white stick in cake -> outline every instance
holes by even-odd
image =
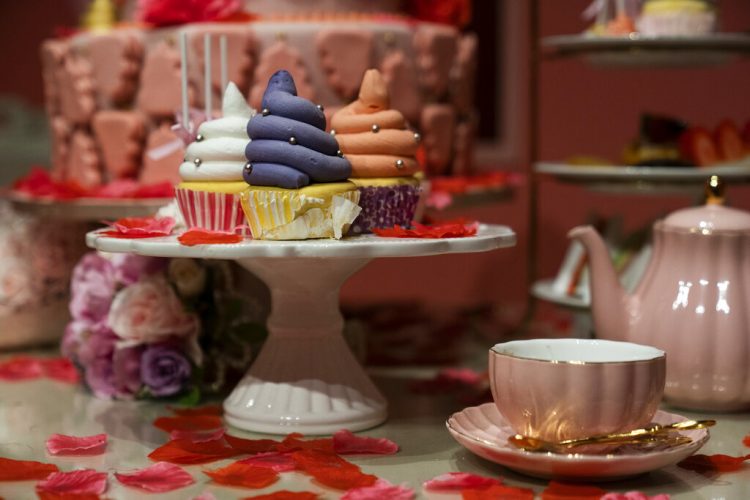
[[[183,126],[190,132],[192,128],[189,122],[188,86],[187,71],[187,41],[186,34],[183,30],[180,34],[181,70],[181,98]]]
[[[211,52],[211,34],[209,33],[204,35],[204,70],[205,106],[206,120],[212,120],[212,83]]]
[[[222,93],[225,92],[228,85],[228,79],[227,56],[227,38],[225,34],[220,37],[220,50],[221,84]]]

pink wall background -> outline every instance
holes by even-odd
[[[726,116],[742,123],[750,118],[750,58],[717,67],[663,70],[593,68],[579,60],[543,60],[537,67],[539,72],[537,158],[555,161],[576,154],[593,154],[616,159],[624,145],[636,134],[639,115],[644,111],[668,113],[697,124],[712,126]],[[447,213],[446,217],[465,215],[487,222],[507,224],[517,231],[520,242],[515,248],[480,254],[375,261],[348,282],[343,291],[343,300],[352,303],[421,299],[439,305],[468,305],[491,302],[520,316],[527,302],[531,195],[528,185],[519,187],[511,200]],[[542,180],[537,193],[537,216],[538,259],[533,264],[539,277],[554,275],[567,245],[565,235],[570,228],[583,222],[592,210],[603,215],[625,214],[626,227],[633,228],[648,223],[652,218],[695,201],[688,196],[607,196],[574,186]],[[27,2],[0,2],[0,30],[4,72],[0,82],[0,94],[16,94],[31,103],[42,105],[42,88],[38,55],[39,42],[52,33],[54,27],[75,23],[79,1],[34,0],[33,10]],[[503,167],[529,174],[529,103],[530,35],[525,21],[508,27],[497,26],[512,38],[508,50],[512,66],[502,69],[513,99],[517,104],[512,122],[521,132],[516,157],[503,160]],[[579,15],[590,0],[539,0],[538,30],[541,36],[580,32],[585,26]],[[746,0],[721,0],[721,22],[726,32],[750,29],[750,3]],[[750,188],[731,188],[732,203],[750,210]],[[507,1],[520,20],[528,19],[530,2]],[[479,61],[480,65],[494,65],[496,61]]]

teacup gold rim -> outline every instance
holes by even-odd
[[[544,359],[505,352],[498,352],[494,348],[505,343],[500,343],[489,348],[490,355],[537,362],[539,363],[569,365],[607,365],[611,366],[626,365],[630,365],[642,363],[650,363],[664,359],[665,361],[667,352],[652,346],[645,346],[655,351],[653,357],[632,360],[612,361],[592,361],[570,360],[560,360]]]

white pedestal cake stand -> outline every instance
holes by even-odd
[[[481,252],[515,245],[515,233],[505,226],[482,225],[474,237],[443,239],[391,239],[368,235],[335,240],[276,241],[246,240],[238,244],[182,246],[174,236],[148,239],[115,239],[92,232],[86,236],[89,247],[108,252],[127,252],[150,256],[234,260],[266,282],[271,291],[272,309],[268,322],[269,337],[249,371],[224,403],[225,417],[230,425],[250,431],[281,434],[294,431],[310,434],[328,434],[345,427],[353,431],[369,428],[381,423],[387,418],[387,403],[350,351],[342,335],[343,319],[339,309],[339,289],[347,278],[373,258],[423,256],[453,253]]]

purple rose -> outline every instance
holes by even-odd
[[[92,252],[85,255],[74,268],[71,280],[71,290],[70,313],[74,320],[85,321],[92,323],[98,323],[106,318],[114,295],[115,281],[114,268],[109,261],[96,252]]]
[[[126,254],[115,254],[112,258],[112,263],[114,270],[115,279],[120,283],[127,286],[137,282],[145,275],[152,275],[165,269],[169,259],[142,256],[138,255],[124,253]]]
[[[168,396],[176,394],[183,390],[191,375],[191,365],[185,356],[179,351],[169,346],[162,344],[155,344],[146,348],[141,359],[141,378],[154,396]]]
[[[82,340],[78,352],[79,363],[84,367],[86,382],[96,397],[107,399],[114,397],[123,398],[131,398],[137,393],[141,386],[140,373],[140,360],[142,348],[138,347],[117,348],[118,337],[107,327],[101,324],[91,328],[86,339]]]

